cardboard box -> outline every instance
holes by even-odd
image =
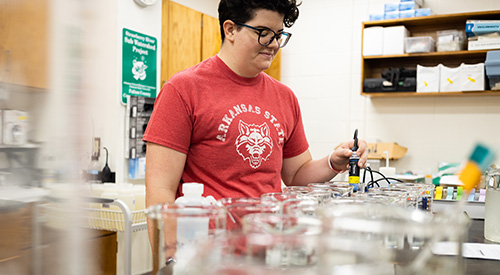
[[[367,145],[369,153],[368,158],[371,159],[386,159],[386,155],[383,151],[388,151],[389,155],[389,159],[398,159],[402,157],[406,154],[407,150],[407,148],[399,145],[398,144],[393,142],[394,143],[368,143]]]

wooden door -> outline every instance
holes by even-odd
[[[219,23],[218,19],[208,15],[204,14],[202,16],[202,46],[201,61],[213,56],[219,52],[221,45],[221,39]]]
[[[165,81],[176,73],[199,63],[201,59],[201,31],[202,13],[191,9],[171,1],[167,1],[163,3],[168,5],[167,10],[168,14],[167,23],[163,25],[163,32],[167,32],[168,37],[167,42],[167,51],[162,53],[162,65],[165,61],[167,66],[162,66],[162,80]]]
[[[281,55],[282,49],[280,49],[280,50],[276,56],[275,57],[270,67],[266,70],[265,71],[266,73],[274,78],[279,81],[280,81],[281,71]]]

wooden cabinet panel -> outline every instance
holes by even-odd
[[[202,13],[188,8],[174,2],[169,2],[168,16],[169,20],[167,29],[168,35],[168,52],[166,53],[167,71],[166,79],[168,79],[174,74],[199,63],[201,59],[201,21]]]
[[[208,58],[213,56],[219,52],[221,45],[221,40],[219,23],[218,19],[205,14],[202,14],[202,47],[201,60],[204,60]]]
[[[280,81],[281,71],[281,54],[282,50],[280,48],[280,50],[276,56],[275,57],[270,67],[266,70],[265,71],[266,73],[274,78],[279,81]]]
[[[2,1],[0,15],[0,81],[13,84],[33,87],[44,88],[48,88],[48,50],[49,4],[49,0],[19,0],[17,1]]]

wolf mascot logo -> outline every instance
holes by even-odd
[[[239,135],[237,138],[235,143],[238,154],[242,156],[244,161],[248,159],[251,167],[255,169],[259,167],[263,161],[267,160],[271,154],[273,145],[269,126],[265,123],[259,126],[254,124],[247,124],[240,120],[239,123]]]

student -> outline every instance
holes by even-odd
[[[281,182],[288,186],[328,181],[340,172],[347,169],[353,141],[346,142],[329,155],[317,160],[312,159],[304,131],[299,104],[291,89],[262,72],[268,68],[279,50],[287,44],[292,35],[284,31],[284,27],[291,27],[299,15],[296,0],[221,0],[218,9],[222,40],[222,45],[218,54],[188,69],[176,74],[163,87],[156,100],[153,113],[144,136],[147,142],[146,165],[146,203],[150,205],[174,201],[176,197],[182,195],[180,184],[184,182],[196,182],[205,184],[204,195],[211,195],[218,199],[226,197],[258,197],[265,192],[281,192]],[[367,158],[366,142],[359,140],[359,166],[364,167]]]

